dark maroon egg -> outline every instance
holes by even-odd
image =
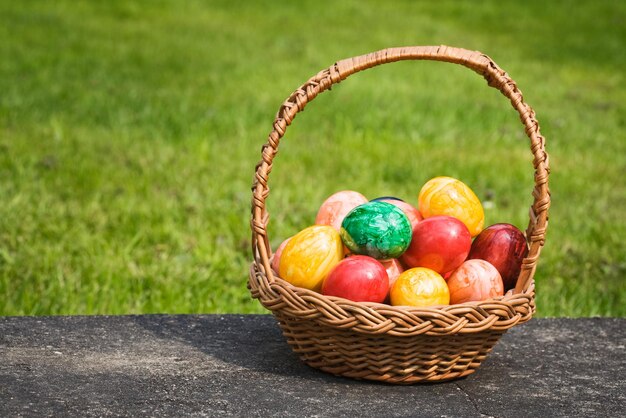
[[[482,231],[474,240],[471,247],[468,259],[481,259],[487,261],[497,269],[502,278],[505,292],[510,289],[514,288],[521,269],[522,260],[528,255],[528,246],[524,234],[517,228],[513,225],[505,223],[500,223],[489,226]]]
[[[392,200],[399,201],[405,201],[401,199],[393,196],[382,196],[371,200],[372,201],[388,201]]]

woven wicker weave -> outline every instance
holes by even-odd
[[[530,319],[535,310],[533,277],[545,235],[550,197],[548,186],[549,162],[534,111],[525,102],[514,81],[487,56],[479,52],[443,46],[392,48],[340,61],[314,76],[294,92],[280,107],[267,143],[262,147],[262,160],[257,164],[253,190],[251,227],[254,261],[251,266],[248,286],[252,295],[275,315],[289,344],[305,363],[330,373],[356,378],[404,384],[428,381],[443,381],[468,375],[475,371],[498,340],[509,328]],[[278,277],[270,266],[271,250],[267,233],[268,215],[265,204],[269,192],[268,179],[280,140],[298,112],[319,94],[354,73],[379,65],[400,60],[432,60],[460,64],[483,76],[491,87],[496,88],[509,99],[525,127],[533,156],[534,176],[533,203],[530,209],[530,219],[526,234],[529,252],[522,265],[515,289],[499,298],[435,308],[398,307],[373,303],[359,303],[336,297],[328,297],[306,289],[295,287]]]

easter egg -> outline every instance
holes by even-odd
[[[402,199],[392,196],[383,196],[372,199],[371,201],[388,201],[392,200],[399,201],[403,201]]]
[[[325,225],[314,225],[303,230],[293,236],[285,246],[280,257],[279,270],[280,277],[295,286],[312,290],[319,291],[324,280],[332,268],[343,259],[343,246],[339,234],[333,227]]]
[[[368,201],[366,197],[356,191],[345,190],[336,193],[327,198],[322,204],[319,209],[315,221],[315,225],[328,225],[332,226],[338,231],[340,230],[342,222],[346,215],[354,208]]]
[[[389,285],[390,289],[395,282],[397,278],[404,270],[402,265],[399,260],[394,258],[395,259],[380,260],[381,263],[385,268],[389,278]]]
[[[368,202],[355,208],[347,214],[343,221],[340,233],[345,246],[354,254],[367,255],[377,259],[397,258],[403,253],[411,242],[412,230],[411,225],[407,217],[397,206],[384,202]]]
[[[430,269],[418,267],[407,270],[399,276],[390,291],[390,300],[392,305],[399,306],[407,306],[424,307],[440,305],[448,305],[450,302],[450,296],[447,284],[440,274]]]
[[[503,295],[503,284],[498,270],[488,262],[480,259],[474,259],[466,261],[458,268],[453,272],[447,282],[450,294],[450,303],[455,304],[473,301],[480,301]]]
[[[383,302],[387,295],[389,290],[389,279],[384,266],[377,260],[368,256],[356,255],[344,259],[337,264],[330,272],[324,281],[322,287],[322,294],[329,296],[335,296],[342,297],[357,302],[375,302],[379,303]]]
[[[444,274],[460,266],[466,258],[471,248],[471,236],[466,226],[459,220],[450,216],[434,216],[423,220],[415,227],[410,245],[400,259],[409,267],[426,267],[439,273]]]
[[[284,248],[290,239],[291,238],[288,238],[282,242],[277,249],[273,255],[271,261],[271,266],[274,271],[278,272],[279,270],[280,257]]]
[[[517,228],[510,224],[503,223],[492,225],[484,229],[474,240],[471,247],[468,259],[481,259],[487,261],[493,265],[501,275],[505,291],[514,288],[521,269],[522,262],[528,253],[528,246],[524,234]]]
[[[472,237],[478,235],[484,227],[484,211],[481,202],[471,189],[461,181],[450,177],[435,177],[427,182],[422,188],[419,193],[418,199],[419,211],[424,218],[440,215],[452,216],[462,221],[468,229]]]
[[[408,203],[400,199],[392,197],[382,197],[372,200],[375,201],[380,201],[389,203],[394,205],[401,209],[405,214],[409,220],[414,229],[419,221],[423,219],[418,209],[414,207]]]

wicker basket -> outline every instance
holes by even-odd
[[[340,61],[317,74],[296,90],[280,107],[267,143],[262,147],[262,159],[257,166],[253,187],[252,212],[252,244],[254,260],[251,266],[248,286],[252,295],[274,314],[290,346],[308,365],[336,375],[401,384],[431,381],[441,381],[463,377],[474,372],[498,340],[509,328],[529,320],[535,311],[533,276],[545,235],[550,197],[548,186],[549,162],[534,111],[525,102],[514,81],[487,56],[479,52],[443,46],[392,48]],[[278,277],[270,266],[271,250],[267,233],[268,215],[265,202],[269,192],[268,179],[280,140],[298,112],[319,94],[354,73],[379,65],[400,60],[432,60],[460,64],[483,76],[491,87],[495,87],[509,99],[524,124],[534,158],[534,201],[530,209],[530,221],[526,233],[529,249],[515,287],[504,296],[484,301],[459,304],[436,308],[411,308],[372,303],[359,303],[336,297],[328,297],[312,291],[296,287]]]

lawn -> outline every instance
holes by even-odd
[[[0,1],[0,315],[265,312],[246,290],[250,250],[249,212],[254,168],[280,103],[302,83],[337,60],[392,46],[444,44],[484,51],[512,76],[537,114],[550,156],[552,204],[547,239],[536,273],[538,316],[626,316],[626,232],[626,79],[626,3],[607,1],[458,2],[366,1],[319,2],[159,1]],[[296,120],[282,142],[271,177],[269,232],[273,246],[313,222],[318,205],[329,195],[340,189],[357,189],[369,197],[395,195],[414,203],[421,184],[439,174],[463,179],[488,205],[485,223],[510,222],[525,230],[533,185],[532,155],[519,118],[506,99],[470,70],[442,63],[402,62],[383,66],[354,76],[319,97]]]

